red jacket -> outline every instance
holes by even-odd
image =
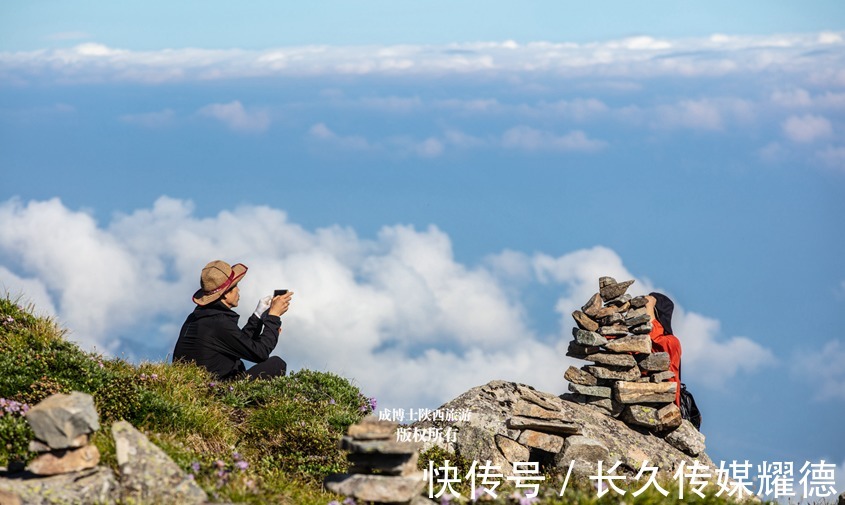
[[[670,363],[670,371],[674,372],[675,376],[672,380],[677,383],[675,403],[680,407],[680,392],[681,388],[680,381],[680,367],[682,350],[679,339],[675,336],[671,334],[665,334],[665,330],[658,320],[654,319],[652,321],[653,328],[649,335],[652,341],[652,347],[654,352],[668,352]]]

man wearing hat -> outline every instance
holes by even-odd
[[[287,312],[293,292],[273,297],[269,296],[261,299],[255,311],[242,329],[238,327],[239,315],[231,309],[238,306],[240,296],[238,283],[247,272],[247,267],[239,263],[232,266],[222,260],[209,262],[202,271],[200,282],[202,288],[194,294],[193,299],[197,306],[187,318],[181,329],[173,354],[173,361],[192,361],[208,370],[217,377],[224,380],[234,378],[243,372],[251,378],[269,378],[286,374],[286,363],[277,356],[269,356],[277,343],[281,328],[280,316]],[[257,363],[247,371],[241,359]]]
[[[671,380],[677,383],[675,403],[680,407],[681,384],[680,372],[682,351],[679,339],[673,334],[672,323],[674,304],[670,298],[662,293],[653,292],[646,296],[647,303],[646,309],[652,318],[652,329],[650,336],[654,352],[666,352],[669,356],[670,366],[669,370],[675,374]]]

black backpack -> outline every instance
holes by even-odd
[[[685,384],[681,382],[680,401],[680,407],[682,418],[688,420],[694,425],[696,429],[700,431],[700,427],[702,419],[701,414],[696,404],[694,397],[687,389]],[[679,365],[679,376],[681,370]]]

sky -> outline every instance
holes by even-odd
[[[134,360],[167,360],[191,303],[202,265],[216,258],[248,265],[239,311],[244,320],[260,297],[279,287],[296,292],[276,352],[294,369],[328,370],[351,378],[383,408],[435,408],[468,389],[496,379],[519,381],[556,394],[566,392],[565,368],[584,364],[563,356],[573,323],[570,314],[596,292],[600,275],[634,280],[633,295],[659,290],[676,300],[675,330],[683,345],[683,379],[699,402],[708,454],[717,461],[819,463],[838,465],[837,490],[845,491],[845,338],[840,321],[845,310],[845,198],[845,9],[839,1],[782,2],[444,2],[324,1],[292,6],[277,3],[65,1],[4,2],[0,8],[0,287],[60,321],[83,347]]]

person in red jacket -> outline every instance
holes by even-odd
[[[665,294],[653,292],[646,296],[647,302],[646,308],[652,319],[652,327],[651,336],[653,352],[667,352],[670,360],[670,370],[675,374],[672,379],[677,385],[675,402],[680,408],[680,397],[681,385],[680,368],[682,351],[680,341],[674,334],[671,326],[674,304]]]

